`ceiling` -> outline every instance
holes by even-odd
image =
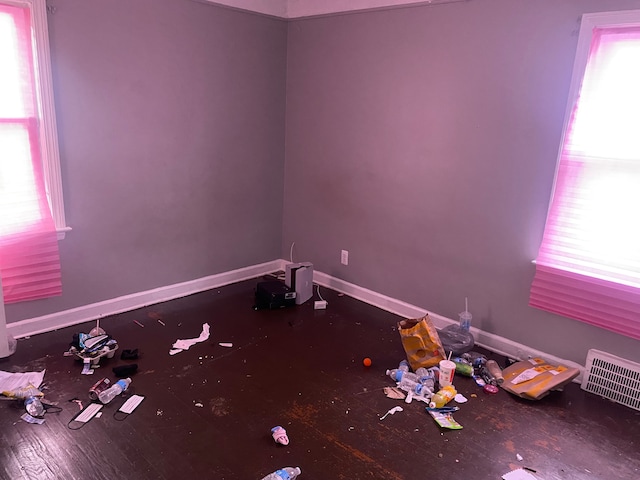
[[[205,0],[212,3],[286,19],[292,19],[358,11],[418,5],[430,5],[468,1],[470,0]]]

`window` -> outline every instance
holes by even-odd
[[[57,230],[63,234],[65,229],[59,169],[48,57],[48,43],[46,23],[46,6],[43,0],[0,0],[0,273],[2,277],[2,291],[5,303],[46,298],[61,293],[60,269]]]
[[[0,208],[3,214],[0,219],[0,233],[7,232],[9,217],[21,216],[23,222],[31,215],[35,215],[34,209],[23,206],[19,209],[7,206],[9,201],[15,200],[18,186],[30,182],[33,189],[33,179],[26,161],[32,157],[31,149],[25,149],[27,132],[26,125],[31,124],[30,137],[37,143],[47,201],[59,238],[63,238],[66,231],[71,230],[66,226],[63,199],[50,67],[48,35],[45,0],[0,0],[0,97],[0,124],[2,128],[0,139]],[[16,13],[20,11],[24,12],[19,17],[24,26],[31,34],[25,43],[18,40]],[[29,91],[25,91],[22,79],[32,71]],[[15,158],[22,158],[23,162],[5,160],[11,155]]]
[[[581,29],[557,170],[543,238],[536,262],[536,271],[531,291],[530,305],[635,338],[640,340],[640,10],[584,15]]]

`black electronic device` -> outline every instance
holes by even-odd
[[[280,281],[264,281],[257,284],[255,295],[255,303],[254,307],[256,310],[263,309],[275,309],[292,306],[296,306],[296,292]]]

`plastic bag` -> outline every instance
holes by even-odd
[[[472,334],[468,331],[462,328],[457,324],[452,324],[440,330],[439,333],[440,340],[446,353],[452,352],[452,356],[458,356],[473,349],[475,342]]]

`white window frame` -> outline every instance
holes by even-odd
[[[635,24],[640,25],[640,10],[627,10],[623,11],[616,11],[586,14],[582,15],[579,37],[576,52],[563,125],[562,135],[557,158],[556,169],[552,191],[552,196],[555,189],[555,185],[564,141],[571,118],[573,110],[579,94],[587,65],[592,38],[592,33],[594,28],[601,28],[621,26],[627,26]],[[551,200],[548,205],[551,206]]]
[[[640,306],[640,299],[631,292],[620,305],[615,304],[620,295],[627,292],[626,285],[622,280],[610,280],[584,272],[573,273],[568,269],[565,276],[554,274],[554,269],[561,273],[563,269],[551,264],[543,265],[538,261],[531,291],[529,304],[534,307],[571,318],[633,338],[640,338],[640,325],[635,314]],[[547,221],[552,209],[568,130],[572,120],[573,112],[580,94],[585,72],[588,64],[594,29],[599,28],[636,27],[640,26],[640,10],[626,10],[587,14],[582,16],[572,75],[555,172],[547,216]],[[594,282],[582,282],[578,276],[591,277]],[[571,298],[573,294],[577,300],[573,305],[562,299]],[[615,306],[620,313],[608,311],[610,306]],[[580,297],[579,292],[590,292]],[[582,290],[581,283],[589,288]],[[589,304],[590,295],[593,301]],[[554,285],[560,285],[554,290]],[[545,222],[545,236],[547,226]]]
[[[39,135],[44,175],[45,187],[54,222],[58,235],[58,239],[63,239],[67,231],[72,229],[66,225],[63,196],[60,160],[56,120],[54,104],[49,41],[46,0],[0,0],[1,3],[28,7],[31,11],[34,46],[34,55],[35,77],[39,124]]]

